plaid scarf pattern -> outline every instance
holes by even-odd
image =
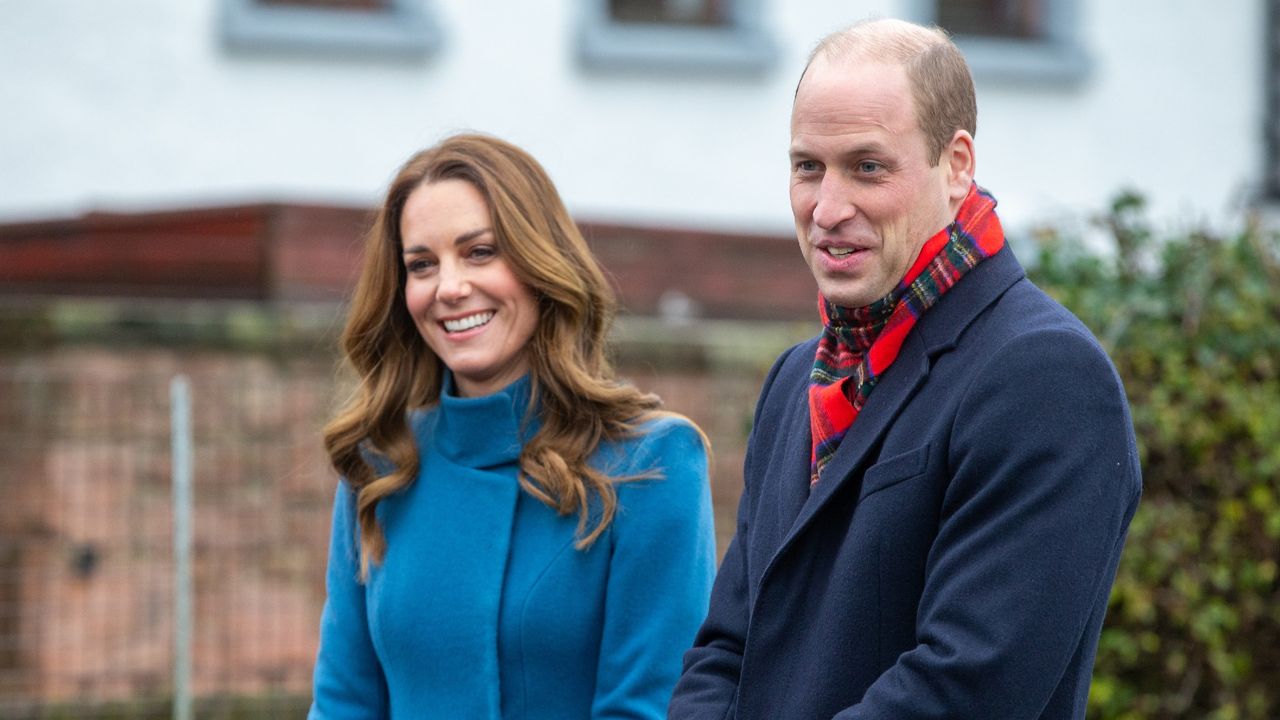
[[[810,487],[816,485],[824,468],[857,417],[884,371],[895,361],[904,340],[920,316],[938,301],[965,273],[1004,247],[1004,235],[995,211],[996,199],[975,184],[971,187],[952,224],[929,239],[899,285],[886,296],[863,308],[836,307],[819,294],[819,312],[824,325],[810,378],[809,399],[812,439]]]

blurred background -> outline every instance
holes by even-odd
[[[302,717],[306,708],[321,605],[333,476],[319,443],[319,430],[349,386],[334,345],[359,260],[359,242],[394,171],[411,153],[461,129],[490,132],[523,146],[545,165],[619,291],[623,311],[613,338],[620,371],[705,427],[716,449],[713,485],[721,550],[729,539],[756,390],[776,353],[816,331],[815,288],[795,246],[786,192],[789,103],[808,52],[822,35],[867,16],[898,17],[947,27],[969,59],[978,90],[977,181],[995,193],[1013,246],[1035,280],[1088,322],[1113,354],[1133,403],[1147,486],[1113,596],[1088,709],[1092,718],[1280,718],[1280,248],[1273,229],[1280,174],[1280,2],[1166,0],[562,0],[0,0],[0,652],[0,718],[162,718]],[[189,504],[174,478],[191,477]]]

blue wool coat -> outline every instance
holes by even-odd
[[[421,458],[421,471],[409,488],[381,502],[377,510],[388,540],[385,562],[374,567],[368,584],[357,583],[358,549],[353,492],[341,482],[335,500],[327,588],[310,718],[419,718],[535,720],[662,717],[680,669],[680,660],[705,613],[716,561],[706,455],[698,432],[684,419],[667,417],[647,422],[640,437],[600,447],[590,462],[615,477],[657,470],[663,477],[618,485],[618,514],[609,529],[587,552],[574,549],[577,515],[563,516],[518,488],[517,464],[522,438],[530,438],[538,426],[520,427],[530,390],[527,377],[498,393],[480,398],[443,397],[437,407],[411,419]]]
[[[1028,281],[1008,247],[971,271],[918,320],[811,493],[809,486],[810,441],[807,387],[817,340],[794,347],[778,359],[761,392],[747,455],[737,531],[717,576],[712,603],[669,707],[671,719],[839,718],[843,720],[1060,720],[1083,717],[1098,638],[1126,530],[1140,495],[1140,473],[1130,416],[1119,378],[1102,349],[1082,324]]]

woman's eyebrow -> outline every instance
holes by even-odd
[[[458,236],[454,242],[455,246],[460,245],[488,233],[492,232],[491,228],[485,227],[468,232]],[[401,252],[404,255],[429,252],[427,247],[419,244],[407,247]]]

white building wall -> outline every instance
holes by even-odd
[[[525,146],[547,166],[571,208],[582,219],[760,232],[791,232],[786,187],[789,103],[808,48],[822,35],[861,16],[909,14],[911,0],[763,0],[765,16],[780,50],[776,67],[761,77],[587,72],[574,59],[578,0],[429,0],[445,43],[426,59],[410,61],[230,52],[221,44],[217,0],[0,0],[0,221],[64,216],[90,210],[133,210],[276,200],[374,204],[400,161],[450,131],[469,128],[492,132]],[[1079,0],[1080,35],[1093,69],[1081,84],[1057,86],[979,78],[978,180],[1000,197],[1002,212],[1014,225],[1050,221],[1099,210],[1122,187],[1138,188],[1150,198],[1158,215],[1176,223],[1221,217],[1254,196],[1263,165],[1263,3],[1258,0],[1207,3],[1196,0]]]

